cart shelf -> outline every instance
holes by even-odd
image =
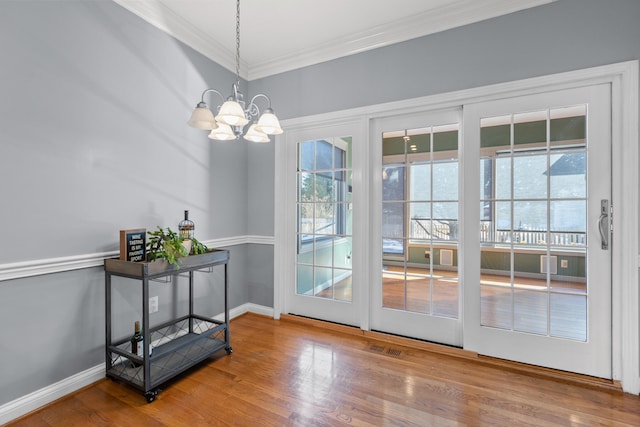
[[[186,257],[179,260],[179,268],[164,262],[152,262],[136,263],[114,259],[105,259],[106,321],[106,376],[112,379],[122,381],[142,390],[148,402],[154,401],[160,385],[218,352],[224,349],[229,355],[232,351],[229,341],[228,270],[229,253],[225,250],[212,250],[204,254]],[[141,280],[142,286],[143,349],[144,358],[131,353],[131,345],[128,339],[113,342],[111,334],[111,276],[118,276]],[[189,314],[153,328],[149,328],[149,281],[158,278],[185,273],[189,276]],[[194,313],[193,304],[193,271],[202,271],[209,272],[215,265],[224,265],[225,308],[224,321],[218,321],[212,318]]]

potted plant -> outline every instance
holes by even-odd
[[[191,255],[202,254],[207,251],[207,247],[192,236],[190,239],[185,239],[168,227],[165,230],[157,225],[157,230],[148,232],[150,237],[147,243],[147,261],[163,260],[179,268],[178,261],[179,258]]]

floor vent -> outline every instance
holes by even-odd
[[[372,345],[368,348],[372,351],[381,353],[383,352],[385,348],[381,346],[376,345]]]
[[[395,357],[400,357],[402,352],[400,351],[402,350],[395,349],[391,349],[391,348],[387,350],[386,354]]]

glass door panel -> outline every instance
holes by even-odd
[[[477,319],[477,327],[472,321],[465,322],[466,347],[484,354],[610,378],[610,329],[588,318],[588,313],[598,313],[598,319],[610,319],[610,254],[600,248],[596,228],[588,228],[599,216],[599,201],[610,197],[610,140],[608,86],[602,86],[489,102],[468,108],[464,123],[477,123],[478,128],[467,133],[471,139],[476,138],[478,161],[473,169],[479,179],[480,222],[479,245],[479,289],[468,288],[466,305],[473,308],[468,318]]]
[[[408,336],[455,345],[461,345],[460,316],[460,280],[458,270],[459,231],[459,112],[435,113],[433,118],[419,117],[400,123],[392,119],[381,119],[378,124],[380,185],[377,189],[380,202],[378,215],[380,231],[378,283],[372,293],[372,328]]]
[[[335,137],[299,142],[298,147],[298,156],[297,233],[298,237],[296,294],[302,296],[350,302],[352,298],[351,262],[352,254],[351,172],[350,164],[352,142],[350,137]]]

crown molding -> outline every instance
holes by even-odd
[[[235,74],[236,63],[235,56],[235,52],[228,49],[205,33],[194,28],[191,24],[158,1],[111,0],[115,3],[141,18],[147,22],[200,53]],[[240,64],[240,77],[246,80],[248,79],[247,64],[241,57]]]
[[[487,0],[480,2],[476,0],[460,0],[399,21],[390,22],[347,37],[330,41],[321,45],[317,45],[307,50],[275,58],[269,61],[250,65],[248,76],[249,81],[292,70],[352,55],[455,28],[529,8],[551,3],[558,0],[523,0],[516,2],[509,0]]]
[[[459,0],[399,21],[395,21],[372,28],[366,31],[335,39],[323,44],[309,47],[303,51],[298,51],[255,64],[248,64],[241,59],[240,76],[249,81],[359,53],[439,32],[522,10],[550,3],[558,0],[485,0],[481,2],[476,0]],[[112,0],[116,3],[227,69],[235,73],[235,52],[231,51],[204,33],[192,27],[188,22],[159,2],[123,0]]]

